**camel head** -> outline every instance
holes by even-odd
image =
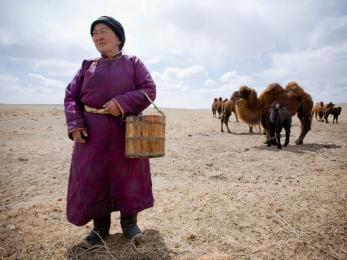
[[[335,105],[331,102],[327,104],[326,107],[327,108],[335,107],[333,106]]]
[[[273,109],[271,110],[278,111],[279,110],[281,106],[279,102],[278,101],[274,101],[271,105],[270,110]]]
[[[275,122],[276,120],[276,118],[281,106],[279,102],[278,101],[274,101],[270,106],[268,110],[268,112],[270,117],[270,121]]]
[[[230,99],[235,101],[239,99],[240,98],[239,93],[239,91],[235,91],[234,93],[233,91],[232,97],[231,95]]]
[[[247,100],[248,106],[250,108],[256,108],[258,103],[257,97],[257,93],[256,90],[250,88],[246,86],[241,86],[239,92],[239,99],[242,99]]]
[[[252,89],[246,86],[241,86],[239,91],[238,92],[238,96],[239,98],[248,99],[248,97],[250,94],[252,90]]]

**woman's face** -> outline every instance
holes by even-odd
[[[111,28],[106,25],[102,23],[97,23],[99,24],[96,24],[92,33],[92,38],[96,48],[101,54],[107,55],[111,55],[119,51],[119,46],[121,42],[117,36],[112,30]]]

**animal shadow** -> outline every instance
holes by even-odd
[[[290,144],[282,150],[285,151],[301,154],[305,153],[307,151],[316,152],[323,149],[337,149],[342,147],[340,145],[330,144],[325,144],[309,143],[305,143],[307,144],[300,145]],[[256,149],[261,150],[265,150],[282,151],[278,149],[273,147],[272,148],[264,145],[260,146],[254,148]]]
[[[142,260],[171,259],[168,248],[167,248],[163,239],[157,230],[149,229],[151,230],[145,230],[140,236],[136,237],[130,241],[120,233],[112,234],[107,237],[103,245],[95,246],[91,248],[81,248],[81,244],[75,245],[68,250],[68,259],[75,260],[75,259],[86,260],[99,259],[97,260],[110,259],[121,259],[127,260],[140,259]]]
[[[260,135],[260,136],[264,135],[263,133],[255,132],[251,133],[247,132],[232,132],[229,134],[244,136],[253,136]]]

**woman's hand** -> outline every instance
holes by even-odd
[[[77,130],[71,133],[73,140],[77,143],[86,143],[86,139],[88,135],[86,130]]]
[[[103,105],[105,111],[116,117],[120,116],[122,113],[119,107],[116,103],[115,101],[111,100],[109,101]]]

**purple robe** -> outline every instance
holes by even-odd
[[[126,215],[131,215],[153,206],[152,186],[149,161],[147,158],[135,159],[125,158],[125,123],[123,118],[85,112],[82,106],[86,105],[95,108],[101,108],[108,101],[112,99],[120,106],[124,116],[141,113],[150,104],[141,91],[145,91],[154,101],[156,94],[156,86],[150,74],[142,62],[135,56],[122,55],[112,60],[101,59],[95,60],[84,60],[81,68],[66,89],[64,104],[69,137],[75,129],[87,129],[88,135],[85,144],[75,143],[73,150],[69,177],[67,197],[67,219],[72,223],[79,226],[84,225],[92,219],[103,217],[114,210]]]

